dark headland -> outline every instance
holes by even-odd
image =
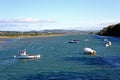
[[[96,34],[103,36],[107,36],[120,37],[120,23],[113,25],[109,25],[109,26],[104,28],[101,30],[99,30],[101,31]]]

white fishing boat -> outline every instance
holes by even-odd
[[[31,59],[40,58],[40,54],[34,55],[32,55],[26,54],[26,50],[21,50],[19,55],[14,55],[14,58],[23,59]]]
[[[91,55],[95,55],[96,53],[96,51],[90,48],[87,48],[87,47],[83,49],[85,55],[86,54]]]

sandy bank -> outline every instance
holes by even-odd
[[[46,35],[45,33],[45,35],[43,34],[41,35],[32,36],[30,35],[25,35],[13,36],[0,36],[0,38],[29,38],[40,37],[44,37],[57,36],[64,36],[66,34],[50,34]]]

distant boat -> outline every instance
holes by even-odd
[[[19,55],[14,55],[14,58],[23,59],[31,59],[40,58],[40,54],[34,55],[30,55],[26,54],[26,50],[21,50]]]
[[[84,53],[84,54],[91,55],[95,55],[96,53],[96,51],[90,48],[87,48],[87,47],[83,49]]]
[[[106,41],[105,47],[108,47],[112,45],[111,41],[107,40],[109,39],[104,39],[105,43]]]
[[[105,47],[108,47],[112,45],[112,44],[109,40],[105,45]]]
[[[80,40],[71,39],[73,40],[69,41],[69,43],[78,43],[79,41]]]

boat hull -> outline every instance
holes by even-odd
[[[73,41],[69,41],[69,43],[70,43],[79,43],[74,41],[74,42]]]
[[[94,52],[84,52],[84,54],[91,55],[96,55],[96,51],[92,51]]]
[[[105,46],[106,47],[107,47],[111,46],[112,43],[110,41],[106,43]]]
[[[78,40],[73,40],[69,41],[69,43],[78,43],[80,41]]]
[[[85,48],[83,49],[84,53],[84,54],[91,55],[95,55],[96,53],[96,51],[91,49],[92,48]]]
[[[40,57],[39,53],[38,55],[19,55],[15,56],[14,54],[14,58],[21,59],[31,59],[40,58]]]

